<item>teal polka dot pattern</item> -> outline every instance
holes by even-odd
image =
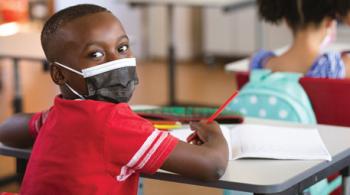
[[[285,101],[274,96],[262,95],[258,96],[254,95],[250,96],[249,95],[245,96],[240,96],[236,98],[237,100],[232,103],[227,109],[233,111],[238,111],[244,115],[247,116],[261,118],[271,119],[275,119],[287,121],[298,121],[300,120],[298,115],[289,104]]]
[[[298,81],[301,75],[294,73],[272,73],[267,70],[253,70],[250,76],[250,80],[242,89],[237,97],[231,102],[227,108],[227,110],[239,112],[245,116],[260,118],[295,122],[307,124],[315,124],[316,120],[309,100],[305,92]]]

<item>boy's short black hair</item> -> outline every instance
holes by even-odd
[[[326,17],[336,18],[338,12],[335,1],[335,0],[257,0],[258,8],[259,13],[260,17],[268,22],[275,23],[280,23],[284,18],[293,31],[305,28],[308,25],[312,24],[317,26],[321,24],[322,20]],[[347,0],[336,0],[338,1],[349,1]]]
[[[50,57],[48,53],[49,47],[49,43],[55,35],[56,32],[59,27],[75,19],[88,15],[101,12],[110,12],[109,10],[103,7],[97,5],[89,4],[81,4],[73,6],[72,6],[59,11],[47,20],[42,30],[41,35],[41,44],[48,61],[52,62],[53,58],[51,55]]]

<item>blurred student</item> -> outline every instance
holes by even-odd
[[[287,51],[278,56],[273,51],[260,50],[251,57],[250,69],[269,69],[275,72],[294,72],[301,73],[309,77],[336,78],[346,78],[350,77],[350,56],[345,52],[339,52],[333,51],[324,53],[324,49],[336,39],[337,18],[340,14],[345,15],[345,10],[349,10],[349,8],[343,7],[344,10],[340,10],[340,4],[344,5],[349,0],[339,0],[337,1],[331,0],[257,0],[259,14],[264,21],[276,24],[285,21],[287,25],[290,29],[293,35],[293,41]]]

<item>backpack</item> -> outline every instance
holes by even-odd
[[[277,72],[272,74],[270,70],[262,69],[254,70],[250,73],[250,79],[248,83],[244,85],[236,98],[228,105],[227,109],[231,111],[238,111],[245,116],[270,119],[288,121],[306,124],[316,124],[316,119],[311,104],[307,95],[303,88],[299,83],[299,80],[302,74],[295,73]],[[342,184],[342,178],[339,177],[329,183],[326,178],[322,180],[305,190],[303,192],[313,195],[326,195],[333,191]],[[229,191],[225,190],[225,194],[234,194]]]
[[[261,118],[294,122],[306,124],[316,124],[316,119],[309,99],[303,88],[299,83],[299,79],[303,74],[296,73],[276,72],[272,74],[270,70],[262,69],[254,70],[250,73],[250,79],[248,83],[242,87],[238,95],[227,107],[228,110],[240,112],[242,115],[252,117]]]

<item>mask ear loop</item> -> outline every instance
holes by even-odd
[[[84,75],[80,72],[76,70],[62,64],[58,62],[53,62],[56,64],[64,68],[69,70],[82,76]],[[85,98],[70,86],[66,83],[65,84],[65,85],[69,90],[80,98],[80,99],[85,100]]]
[[[64,68],[69,70],[82,76],[84,76],[82,72],[81,74],[81,72],[71,68],[58,62],[53,62],[56,64]]]
[[[85,98],[75,90],[66,83],[65,82],[65,86],[72,92],[80,98],[80,99],[85,100]]]

